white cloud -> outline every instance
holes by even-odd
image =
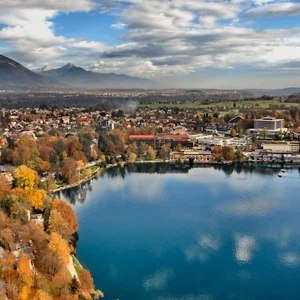
[[[212,27],[216,27],[217,23],[217,18],[213,16],[201,16],[199,19],[199,23],[201,27],[209,28]]]
[[[63,0],[65,1],[57,0],[25,0],[27,1],[21,0],[0,0],[0,5],[1,9],[4,7],[16,9],[20,8],[37,9],[53,10],[66,11],[75,11],[79,10],[84,11],[88,11],[95,7],[95,2],[91,0]]]
[[[125,23],[115,23],[117,24],[112,24],[111,27],[117,29],[123,29],[127,26],[126,25]]]
[[[64,61],[63,57],[73,57],[74,62],[83,54],[93,58],[93,53],[98,53],[105,50],[105,46],[99,42],[87,41],[70,38],[68,39],[62,36],[58,36],[54,34],[55,25],[52,21],[54,17],[58,15],[59,11],[54,9],[59,9],[67,11],[76,10],[85,10],[90,9],[87,1],[71,1],[75,5],[70,5],[70,1],[59,2],[57,1],[44,1],[42,5],[38,5],[38,1],[29,1],[20,6],[18,1],[5,2],[0,11],[0,23],[5,25],[0,31],[0,40],[10,45],[7,52],[5,54],[17,60],[21,60],[21,62],[30,64],[40,61],[44,62],[54,60],[58,62]],[[69,62],[69,58],[65,59]]]
[[[199,12],[201,14],[213,16],[215,16],[221,19],[231,19],[236,17],[241,10],[241,7],[237,4],[239,3],[233,3],[229,1],[213,1],[193,0],[189,0],[183,1],[179,0],[175,0],[174,2],[176,6]]]
[[[94,1],[90,0],[47,0],[43,1],[35,0],[0,0],[0,23],[5,25],[0,31],[0,41],[5,42],[6,54],[24,63],[40,66],[46,61],[55,67],[69,61],[96,71],[123,73],[144,77],[150,77],[159,76],[168,80],[167,76],[186,75],[205,68],[230,69],[249,64],[258,69],[281,68],[282,64],[298,60],[300,51],[299,28],[294,28],[282,30],[267,29],[259,30],[243,25],[246,15],[249,21],[255,22],[257,16],[264,16],[271,17],[300,15],[300,3],[284,1],[258,0],[249,1],[241,0],[210,0],[153,0],[149,1],[135,0]],[[91,41],[68,38],[55,35],[55,17],[61,13],[70,13],[76,11],[88,12],[94,9],[103,13],[109,11],[114,13],[117,19],[110,27],[117,29],[127,29],[122,39],[123,44],[115,46],[110,46],[100,41]]]
[[[274,3],[263,5],[256,7],[253,8],[247,11],[246,15],[253,17],[274,17],[295,16],[299,16],[300,14],[300,3],[286,2],[282,2],[284,3]],[[270,1],[259,1],[258,4],[268,3]]]

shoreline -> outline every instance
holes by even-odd
[[[124,167],[129,164],[167,164],[181,166],[185,166],[183,165],[189,166],[190,164],[186,162],[179,164],[175,161],[168,161],[170,160],[163,161],[157,160],[159,161],[145,161],[125,162],[121,162],[114,164],[108,165],[104,168],[100,168],[93,173],[92,176],[83,179],[76,183],[59,188],[48,191],[49,194],[51,194],[62,191],[72,188],[76,187],[97,177],[100,173],[108,169],[119,166],[120,167]],[[279,168],[289,165],[292,166],[300,166],[300,162],[296,162],[292,163],[288,162],[280,162],[274,163],[267,161],[247,161],[243,162],[229,161],[220,162],[214,161],[204,161],[202,162],[193,162],[192,166],[193,165],[200,166],[212,166],[216,165],[227,166],[232,165],[236,163],[249,164],[255,164],[264,165],[271,168],[272,165],[276,166]]]

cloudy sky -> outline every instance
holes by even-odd
[[[16,60],[32,69],[48,65],[59,67],[69,62],[90,70],[107,73],[114,72],[154,79],[168,87],[215,88],[275,88],[300,86],[300,1],[262,0],[87,0],[0,0],[0,53]]]

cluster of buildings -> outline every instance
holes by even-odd
[[[230,146],[236,149],[240,149],[245,152],[254,151],[253,141],[253,137],[261,137],[264,133],[266,138],[272,139],[277,135],[283,135],[288,129],[284,128],[284,120],[271,117],[266,117],[254,120],[254,128],[250,129],[248,133],[237,137],[232,137],[232,131],[243,118],[239,115],[226,122],[219,123],[213,122],[204,122],[197,113],[193,109],[179,110],[175,108],[161,108],[157,109],[141,108],[134,108],[125,113],[121,110],[117,111],[115,110],[105,111],[101,109],[91,109],[76,107],[56,107],[43,107],[45,108],[23,109],[0,109],[0,122],[2,126],[0,130],[0,150],[7,142],[9,136],[13,141],[17,141],[23,135],[28,135],[34,138],[37,138],[52,130],[60,130],[66,133],[72,133],[76,132],[82,128],[91,127],[94,131],[97,127],[105,131],[111,131],[117,128],[123,128],[154,127],[158,133],[154,136],[148,135],[133,135],[129,137],[129,143],[136,142],[138,146],[143,142],[152,146],[155,150],[159,150],[164,144],[169,144],[174,151],[180,143],[182,151],[192,151],[196,156],[196,152],[206,160],[209,151],[216,146]],[[270,151],[277,151],[299,153],[299,142],[274,142],[270,142],[261,144],[261,150]]]

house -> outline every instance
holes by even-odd
[[[70,122],[70,116],[63,116],[61,119],[62,123],[65,124],[69,124]]]
[[[239,115],[235,117],[228,121],[229,124],[237,124],[240,120],[244,120],[245,119],[241,116]]]

